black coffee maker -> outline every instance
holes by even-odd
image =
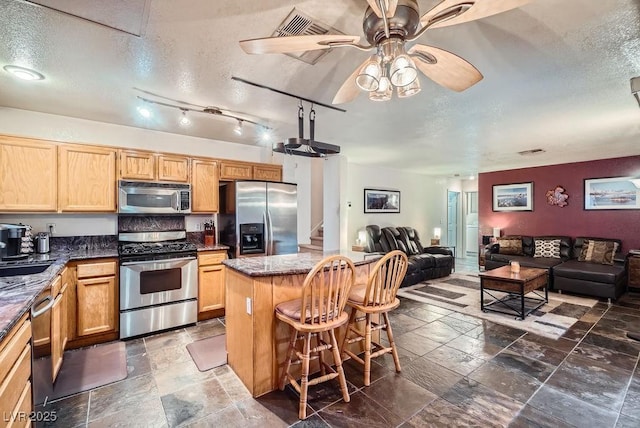
[[[0,224],[0,256],[2,260],[13,260],[27,258],[29,255],[21,252],[23,238],[27,230],[27,226],[23,225],[7,224]]]

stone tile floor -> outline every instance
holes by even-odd
[[[68,427],[82,426],[215,427],[439,427],[462,426],[497,427],[640,427],[640,343],[626,338],[626,331],[640,331],[640,294],[628,294],[611,306],[601,302],[588,312],[561,339],[555,340],[478,319],[427,304],[405,300],[391,316],[403,370],[397,375],[390,355],[378,358],[372,368],[372,385],[363,387],[361,367],[351,361],[344,362],[351,395],[351,403],[343,403],[337,384],[329,382],[310,388],[308,419],[300,422],[297,417],[298,397],[291,387],[253,399],[228,365],[199,373],[186,348],[187,343],[224,332],[223,318],[169,332],[127,342],[128,377],[124,380],[48,404],[47,410],[56,410],[58,418],[51,426]],[[458,271],[477,270],[476,258],[459,258],[456,266]]]

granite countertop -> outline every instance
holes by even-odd
[[[229,247],[225,245],[219,244],[210,245],[208,246],[203,243],[199,242],[193,242],[196,244],[197,250],[198,252],[203,251],[210,251],[223,250],[225,251],[229,249]]]
[[[284,275],[302,274],[306,274],[320,261],[327,256],[339,254],[347,257],[353,261],[356,266],[362,265],[374,262],[383,256],[383,254],[375,253],[368,253],[356,252],[348,250],[320,253],[301,253],[285,255],[252,257],[228,259],[221,262],[226,266],[243,274],[254,277]]]
[[[53,248],[49,254],[34,254],[20,261],[0,262],[0,266],[34,264],[51,261],[52,263],[44,272],[36,274],[6,277],[0,277],[0,342],[6,335],[26,312],[30,310],[37,297],[46,287],[50,285],[68,262],[74,260],[85,260],[108,257],[118,257],[117,245],[107,245],[99,247],[93,247],[81,245],[71,248],[64,246]]]

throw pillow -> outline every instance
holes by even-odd
[[[497,242],[499,245],[499,254],[510,255],[523,255],[522,241],[521,237],[505,237],[503,238],[498,238]]]
[[[618,246],[618,242],[606,241],[584,240],[582,248],[578,260],[587,262],[612,265],[614,261],[613,258]]]
[[[534,239],[535,250],[534,257],[537,258],[561,258],[560,253],[560,239],[550,240]]]

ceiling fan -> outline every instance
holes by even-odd
[[[406,44],[420,38],[428,29],[454,25],[487,17],[525,5],[532,0],[444,0],[421,16],[417,0],[367,0],[368,5],[363,20],[363,30],[369,45],[359,44],[360,36],[338,35],[311,35],[259,38],[240,41],[240,45],[245,52],[252,54],[279,53],[291,53],[338,47],[350,47],[365,51],[375,50],[374,54],[363,62],[347,79],[337,92],[332,103],[339,104],[350,102],[360,93],[360,89],[369,93],[369,98],[376,101],[390,100],[395,86],[399,97],[413,96],[421,90],[417,70],[444,87],[460,92],[470,88],[484,77],[473,65],[455,54],[429,45],[415,44],[406,49]]]

